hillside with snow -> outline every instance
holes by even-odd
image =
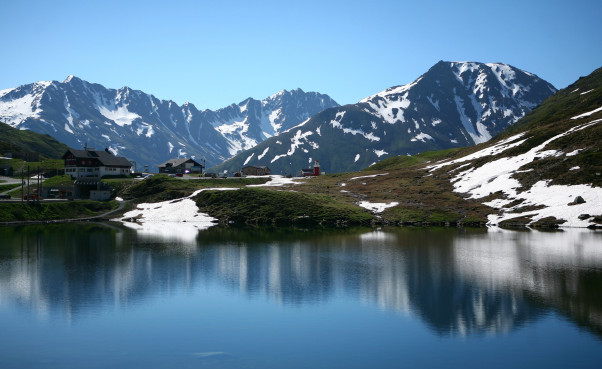
[[[454,191],[492,208],[487,220],[489,225],[510,225],[514,224],[543,225],[555,224],[568,227],[602,226],[602,67],[554,95],[495,141],[469,154],[428,166],[430,174],[448,175]]]
[[[162,222],[181,221],[192,222],[191,226],[200,227],[207,219],[224,224],[317,225],[397,225],[484,226],[581,227],[602,228],[602,68],[550,97],[520,120],[489,141],[471,147],[425,152],[411,156],[403,155],[390,157],[361,171],[301,178],[287,178],[277,175],[262,178],[267,182],[259,185],[245,185],[245,180],[256,180],[261,177],[235,179],[229,183],[217,178],[215,184],[238,184],[233,188],[201,188],[192,180],[182,210],[174,200],[142,204],[120,219],[135,222],[138,229],[164,227]],[[159,176],[135,185],[140,188],[123,194],[134,202],[136,193],[147,194],[154,181],[181,186],[181,180]],[[269,151],[263,151],[260,156],[266,156]]]
[[[188,102],[180,106],[172,101],[158,99],[152,95],[125,87],[115,91],[70,75],[64,82],[44,81],[0,91],[0,121],[16,128],[49,135],[74,148],[81,148],[86,145],[100,149],[107,148],[114,153],[135,161],[139,169],[148,164],[153,171],[157,165],[171,158],[184,157],[206,159],[207,165],[215,165],[243,150],[248,149],[267,138],[302,122],[323,109],[339,105],[327,95],[299,90],[282,91],[263,100],[249,99],[216,111],[206,110],[201,111]]]
[[[552,85],[532,74],[505,64],[493,63],[486,64],[473,62],[445,62],[441,61],[412,83],[391,88],[366,98],[355,104],[324,110],[307,121],[236,156],[213,169],[217,171],[235,171],[246,165],[270,166],[273,173],[295,174],[318,158],[326,172],[338,172],[362,169],[390,156],[409,155],[425,151],[468,146],[485,142],[514,123],[556,91]]]

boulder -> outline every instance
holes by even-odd
[[[569,203],[568,205],[573,205],[582,204],[586,202],[581,196],[576,196],[578,197],[575,197],[574,201]]]

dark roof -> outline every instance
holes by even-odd
[[[249,165],[251,166],[247,166],[243,167],[243,169],[247,168],[251,168],[266,169],[270,169],[266,166],[257,166]]]
[[[131,163],[124,157],[119,157],[114,155],[106,150],[96,151],[98,150],[78,150],[70,148],[63,156],[63,158],[70,152],[77,158],[93,159],[97,159],[105,166],[131,167]]]
[[[170,159],[164,163],[159,165],[158,167],[166,167],[170,163],[172,167],[176,167],[182,164],[187,162],[192,161],[195,166],[200,166],[201,164],[190,158],[179,158],[175,159]]]
[[[78,179],[74,181],[74,185],[96,185],[101,182],[101,179],[99,178],[78,178]]]

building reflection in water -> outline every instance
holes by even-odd
[[[386,310],[419,316],[435,333],[446,335],[497,334],[515,329],[551,310],[562,313],[578,324],[602,336],[602,302],[598,292],[602,282],[602,233],[577,229],[559,232],[438,229],[404,229],[333,231],[298,231],[287,229],[214,229],[193,233],[188,229],[177,234],[133,231],[122,226],[90,225],[58,225],[39,227],[6,227],[0,229],[0,304],[15,304],[36,312],[40,318],[56,313],[76,320],[80,315],[108,308],[125,308],[210,285],[228,289],[251,299],[261,297],[283,305],[322,304],[337,298],[351,299]]]

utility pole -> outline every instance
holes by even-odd
[[[24,188],[25,182],[23,177],[24,173],[24,169],[22,165],[20,169],[21,173],[21,202],[23,205],[24,190]]]
[[[38,204],[40,203],[41,189],[40,169],[40,168],[38,165],[37,170],[37,188],[36,201]]]
[[[27,201],[29,204],[29,192],[30,186],[29,188],[30,182],[30,177],[29,164],[27,167]]]

